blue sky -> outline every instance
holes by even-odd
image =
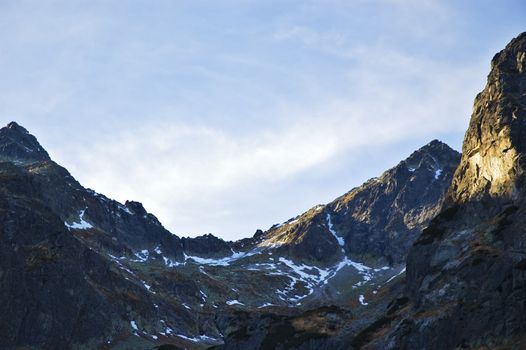
[[[526,27],[526,6],[523,1],[328,0],[322,1],[261,1],[241,0],[207,1],[2,1],[0,7],[0,114],[4,124],[14,119],[36,135],[55,160],[69,169],[81,183],[118,200],[139,200],[175,234],[193,236],[210,232],[227,239],[245,237],[283,221],[319,203],[325,203],[387,169],[436,137],[459,150],[475,95],[483,88],[492,56]]]

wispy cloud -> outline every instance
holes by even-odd
[[[278,193],[283,182],[291,182],[321,167],[331,166],[341,158],[350,157],[359,158],[360,153],[374,141],[376,147],[387,146],[410,139],[428,141],[438,135],[463,130],[466,125],[471,94],[465,83],[472,75],[472,69],[449,71],[444,67],[431,66],[422,67],[422,63],[407,58],[382,62],[370,59],[367,65],[348,75],[358,91],[353,98],[321,101],[315,104],[282,106],[281,112],[290,119],[285,128],[253,132],[241,135],[224,130],[189,124],[145,124],[139,129],[113,134],[109,138],[98,140],[87,148],[68,150],[67,162],[82,179],[102,192],[111,193],[120,199],[137,198],[146,202],[148,208],[159,215],[170,228],[181,234],[216,232],[223,234],[249,234],[251,230],[284,219],[318,200],[308,195],[300,196],[294,208],[280,208],[280,197],[293,196],[293,192]],[[426,76],[421,82],[422,90],[403,86],[396,74],[389,79],[381,73],[386,70],[401,70],[410,73],[409,65],[414,71],[410,74]],[[283,211],[270,219],[260,213],[267,211],[265,197],[272,197],[277,201],[271,204]],[[464,99],[451,99],[450,94],[464,95]],[[434,70],[433,76],[427,76],[427,69]],[[239,215],[246,210],[251,217]],[[236,205],[227,206],[233,199]],[[237,205],[244,205],[240,212]]]
[[[53,156],[86,185],[118,199],[139,199],[175,233],[192,235],[211,232],[230,238],[245,236],[298,213],[319,202],[327,201],[383,170],[433,138],[442,138],[458,148],[469,117],[473,97],[482,87],[490,58],[524,23],[522,2],[509,0],[505,6],[489,2],[465,3],[450,1],[381,0],[375,1],[256,1],[235,0],[220,2],[119,2],[21,1],[0,3],[0,116],[19,121],[37,135]],[[484,24],[491,20],[491,30]]]

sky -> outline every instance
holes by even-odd
[[[250,236],[258,229],[265,229],[299,214],[317,204],[326,203],[393,166],[433,139],[439,139],[460,151],[475,95],[484,87],[492,56],[526,28],[526,5],[525,1],[445,0],[291,0],[145,1],[134,0],[96,1],[0,0],[0,125],[15,120],[36,136],[54,160],[65,167],[84,185],[119,201],[138,200],[172,232],[182,237],[211,233],[229,240]]]

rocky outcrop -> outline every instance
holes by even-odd
[[[463,155],[461,163],[456,173],[450,192],[451,203],[461,203],[480,199],[488,196],[501,199],[517,199],[521,196],[525,186],[523,178],[525,163],[524,156],[526,148],[526,82],[524,75],[526,64],[524,49],[525,36],[521,35],[515,39],[502,51],[495,56],[491,63],[491,69],[485,89],[476,97],[469,127],[466,133],[463,145]]]
[[[366,338],[371,341],[361,343],[358,348],[371,349],[522,349],[526,347],[526,231],[526,207],[524,173],[526,145],[526,75],[525,70],[526,32],[508,43],[505,49],[495,56],[485,89],[476,97],[472,119],[464,140],[462,160],[455,174],[444,209],[423,232],[410,251],[407,262],[407,280],[406,293],[409,297],[409,304],[393,314],[381,325],[368,331]]]
[[[192,238],[182,238],[181,240],[184,251],[189,255],[195,256],[208,257],[213,257],[211,258],[230,256],[233,252],[230,245],[223,240],[210,234],[205,235]]]

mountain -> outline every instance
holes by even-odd
[[[416,151],[403,161],[377,178],[371,179],[361,186],[350,191],[325,206],[317,206],[305,213],[281,225],[272,228],[263,235],[261,245],[282,247],[294,258],[307,261],[316,260],[334,261],[348,255],[359,256],[363,259],[384,259],[391,265],[404,263],[408,249],[421,231],[440,209],[445,193],[451,182],[452,176],[460,160],[460,154],[438,140],[434,141]]]
[[[156,249],[175,261],[182,259],[183,253],[179,238],[166,231],[154,216],[146,212],[140,203],[128,202],[124,205],[84,188],[63,168],[52,161],[33,136],[16,123],[11,123],[0,131],[0,143],[1,157],[4,161],[0,163],[0,246],[2,261],[0,265],[1,297],[5,302],[1,304],[0,336],[3,348],[35,347],[43,349],[96,348],[129,338],[130,346],[138,348],[147,346],[150,342],[135,336],[137,327],[141,327],[142,332],[166,333],[172,324],[174,330],[196,330],[197,316],[187,311],[167,295],[160,295],[150,290],[148,282],[151,278],[148,271],[136,269],[132,271],[118,261],[121,256],[134,256],[134,260],[144,259],[144,248]],[[188,294],[199,294],[199,287],[190,279],[179,282]]]
[[[460,154],[443,143],[435,140],[415,152],[407,159],[385,173],[326,205],[317,205],[306,212],[266,231],[258,231],[253,237],[234,242],[225,242],[211,235],[188,239],[182,238],[186,260],[199,263],[208,276],[227,285],[236,285],[236,300],[249,307],[259,307],[263,305],[285,305],[305,308],[315,305],[335,304],[342,305],[363,303],[363,294],[400,273],[405,266],[405,257],[409,247],[421,230],[439,210],[452,177],[460,159]]]
[[[258,315],[240,311],[234,314],[223,314],[219,321],[224,323],[222,331],[226,343],[217,349],[263,348],[346,349],[354,336],[380,313],[395,296],[390,290],[404,273],[406,256],[412,244],[429,222],[440,210],[455,170],[460,162],[460,154],[441,142],[434,140],[418,150],[379,177],[370,180],[326,205],[318,205],[304,213],[264,232],[258,232],[251,240],[243,240],[243,244],[270,249],[283,260],[285,257],[298,265],[317,269],[327,276],[320,284],[309,285],[309,279],[304,279],[309,289],[305,291],[294,290],[295,300],[304,293],[309,293],[297,300],[310,311],[300,313],[288,312]]]
[[[52,161],[47,152],[27,130],[13,121],[0,130],[0,299],[0,340],[3,349],[244,349],[410,349],[437,350],[460,349],[526,349],[526,132],[526,33],[522,33],[493,58],[486,87],[475,99],[472,118],[465,136],[462,155],[436,140],[421,148],[394,167],[327,204],[318,205],[292,219],[235,242],[226,242],[212,235],[183,239],[167,231],[153,214],[147,212],[141,203],[129,200],[123,204],[81,186],[64,168]]]
[[[403,274],[408,247],[441,206],[460,156],[445,144],[434,141],[418,150],[395,167],[326,205],[319,205],[289,221],[235,242],[226,242],[212,235],[190,238],[181,238],[167,231],[153,214],[147,212],[141,203],[129,200],[123,204],[82,186],[62,167],[53,161],[34,136],[13,121],[0,130],[0,295],[5,302],[1,304],[0,337],[4,349],[144,349],[156,346],[164,349],[245,348],[293,346],[287,339],[290,332],[296,333],[298,322],[304,324],[295,345],[317,337],[317,344],[347,328],[348,320],[383,305],[380,299]],[[330,326],[323,326],[328,318],[332,320]],[[276,331],[283,337],[273,337]]]
[[[354,340],[354,347],[360,349],[526,349],[526,231],[526,184],[525,180],[526,148],[526,33],[522,33],[493,58],[486,86],[476,98],[470,123],[464,139],[461,162],[455,174],[442,211],[426,228],[410,250],[407,261],[407,279],[404,292],[399,296],[400,305],[387,312]]]

